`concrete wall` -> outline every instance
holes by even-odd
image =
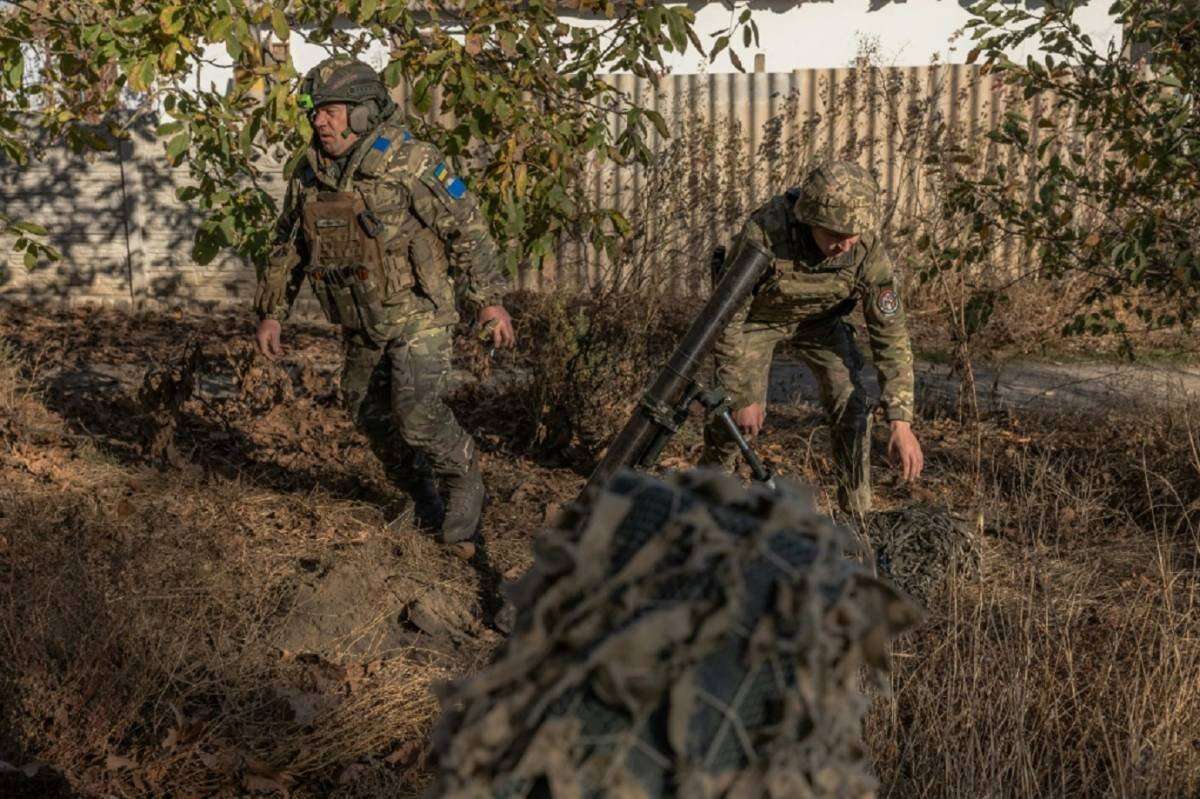
[[[129,306],[159,303],[210,305],[218,303],[250,301],[254,283],[253,269],[234,255],[224,254],[202,267],[189,257],[199,213],[175,197],[175,190],[187,181],[186,167],[171,169],[165,161],[162,146],[144,131],[110,152],[78,156],[60,148],[50,150],[44,159],[19,169],[10,164],[0,166],[0,203],[10,215],[39,222],[50,231],[49,241],[63,256],[58,262],[43,261],[27,271],[17,253],[6,252],[0,259],[0,297],[72,302],[84,301]],[[282,194],[282,181],[277,179],[275,190]]]

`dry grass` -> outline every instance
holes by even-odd
[[[1200,784],[1200,655],[1197,557],[1200,544],[1200,460],[1196,456],[1195,408],[1182,409],[1177,419],[1139,420],[1133,417],[1095,419],[1095,431],[1078,430],[1078,420],[1046,420],[1006,447],[996,436],[985,436],[984,471],[978,494],[995,535],[988,540],[983,580],[976,584],[952,580],[925,627],[900,644],[893,696],[877,703],[867,731],[889,796],[1195,796]]]
[[[200,472],[170,473],[124,464],[76,435],[27,393],[8,389],[0,406],[5,428],[0,506],[0,693],[0,760],[38,760],[63,775],[79,795],[232,795],[251,788],[293,787],[293,795],[362,795],[394,795],[413,790],[423,734],[438,709],[431,688],[472,661],[416,645],[384,658],[324,659],[285,651],[278,640],[302,565],[376,557],[369,544],[383,534],[376,509],[318,491],[302,496],[262,490],[249,483]],[[446,558],[434,544],[413,531],[399,531],[387,540],[427,582],[445,578]],[[0,362],[4,384],[19,371],[11,355]],[[372,623],[354,632],[356,638],[371,639]],[[29,435],[31,420],[42,431],[36,443]]]
[[[391,560],[413,580],[467,600],[478,589],[474,572],[412,531],[384,532],[379,504],[387,492],[377,468],[321,386],[267,413],[208,423],[199,408],[188,409],[180,424],[181,450],[192,465],[164,471],[147,464],[132,445],[138,425],[125,423],[121,394],[94,392],[77,402],[60,396],[53,379],[29,375],[36,341],[70,340],[81,329],[113,328],[119,347],[50,355],[51,367],[77,356],[90,365],[151,344],[135,330],[84,317],[49,322],[0,356],[0,652],[0,763],[47,763],[36,783],[0,769],[0,795],[53,796],[233,796],[286,788],[291,796],[413,796],[423,782],[424,736],[437,707],[431,685],[475,668],[488,648],[439,643],[419,636],[384,656],[350,647],[378,635],[383,619],[367,613],[339,658],[283,651],[280,642],[298,580],[315,565]],[[887,796],[1196,796],[1200,785],[1200,608],[1197,603],[1200,526],[1200,414],[1193,408],[1155,415],[985,421],[978,430],[943,417],[921,422],[930,471],[918,499],[983,509],[988,525],[982,581],[951,580],[923,628],[899,643],[892,697],[879,697],[868,722],[867,737]],[[549,503],[574,495],[582,476],[550,460],[529,460],[512,431],[531,429],[509,397],[483,397],[512,427],[477,428],[493,502],[484,518],[493,556],[503,571],[528,561],[529,542]],[[774,410],[762,449],[779,470],[828,487],[827,433],[813,407]],[[332,336],[301,335],[291,357],[321,363],[337,360]],[[690,425],[667,453],[670,465],[685,467],[695,455],[698,431]],[[891,507],[912,499],[881,470],[880,504]]]

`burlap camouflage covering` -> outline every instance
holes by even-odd
[[[787,486],[779,495],[713,471],[699,470],[659,479],[622,471],[587,509],[576,509],[537,542],[535,564],[511,594],[519,615],[514,633],[488,669],[451,689],[433,739],[438,778],[429,795],[459,799],[482,797],[868,797],[875,787],[859,735],[867,702],[858,685],[863,672],[877,675],[889,669],[889,641],[919,618],[917,609],[897,591],[844,556],[849,533],[817,512],[809,495]]]
[[[867,516],[863,525],[865,535],[874,551],[879,573],[894,581],[897,585],[924,604],[934,601],[947,576],[954,573],[968,578],[980,576],[982,564],[982,541],[983,519],[979,513],[960,513],[928,504],[919,504],[907,508],[872,513]]]

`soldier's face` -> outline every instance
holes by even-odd
[[[319,107],[313,112],[312,123],[320,146],[326,155],[336,158],[346,152],[357,141],[358,135],[349,130],[348,107],[343,103],[329,103]]]
[[[812,228],[813,236],[819,248],[826,258],[836,257],[844,254],[852,249],[858,242],[861,236],[857,234],[848,236],[814,225]]]

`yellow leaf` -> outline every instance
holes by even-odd
[[[170,5],[163,8],[160,14],[160,25],[164,33],[168,35],[175,35],[182,29],[184,24],[183,20],[178,18],[183,7],[176,5]]]
[[[524,197],[528,178],[528,169],[526,164],[522,163],[517,168],[515,182],[516,192],[519,197]]]
[[[175,68],[179,45],[177,42],[170,42],[164,49],[159,60],[164,71],[173,71]]]

